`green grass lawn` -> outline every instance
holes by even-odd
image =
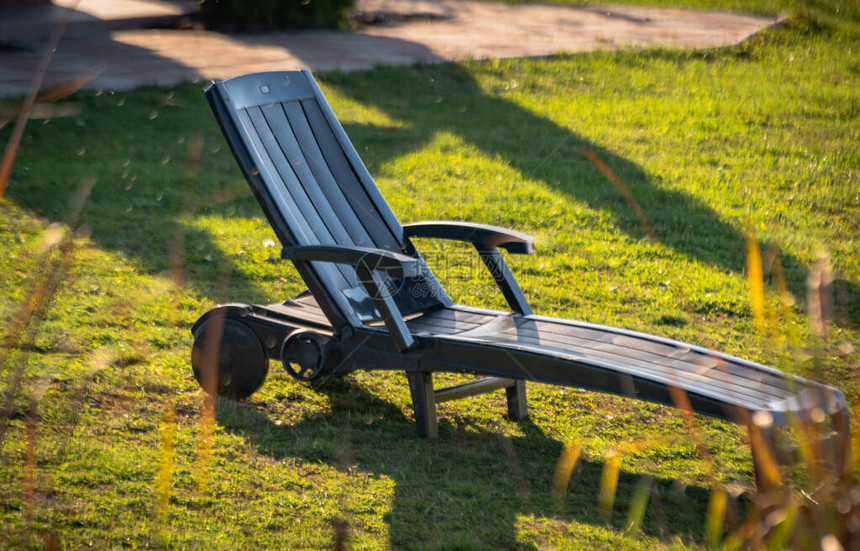
[[[618,0],[610,2],[597,2],[589,0],[547,0],[539,3],[550,3],[575,6],[599,6],[612,5],[676,8],[725,11],[735,11],[755,14],[810,13],[821,19],[845,24],[846,20],[852,21],[856,25],[860,19],[860,5],[855,2],[837,2],[829,0],[662,0],[658,2],[651,0]],[[517,4],[536,3],[528,0],[501,0],[511,3]]]
[[[791,0],[662,0],[658,3],[651,0],[619,0],[612,2],[596,2],[588,0],[548,0],[544,2],[533,2],[529,0],[502,0],[513,4],[548,3],[576,6],[599,6],[612,5],[635,6],[677,8],[708,10],[715,10],[738,11],[759,14],[776,14],[786,10],[791,7],[802,3]],[[807,5],[812,2],[802,2]]]
[[[696,419],[714,463],[703,458],[677,410],[571,389],[531,384],[529,421],[508,422],[501,393],[440,405],[440,440],[428,443],[415,438],[408,390],[403,375],[361,372],[316,389],[297,383],[275,364],[264,387],[243,404],[219,399],[213,428],[188,362],[192,321],[217,302],[275,302],[303,290],[294,269],[280,260],[274,238],[222,138],[198,85],[121,94],[81,94],[66,102],[81,107],[77,116],[30,121],[0,213],[0,326],[7,341],[25,300],[38,306],[3,363],[0,429],[0,547],[40,548],[53,541],[68,549],[130,547],[327,549],[344,536],[355,549],[542,549],[695,548],[703,546],[711,488],[725,486],[732,492],[751,486],[752,470],[746,431],[705,417]],[[719,349],[837,386],[853,401],[860,353],[860,42],[852,28],[803,15],[736,48],[714,51],[632,50],[536,59],[393,68],[348,75],[318,75],[327,97],[401,221],[460,219],[512,227],[536,235],[537,255],[509,260],[536,312],[635,329]],[[423,241],[419,245],[458,301],[502,308],[504,301],[459,247]],[[806,275],[824,252],[833,270],[835,306],[826,341],[815,338],[806,316]],[[750,232],[761,241],[766,270],[767,334],[756,329],[745,271],[745,248]],[[583,155],[583,146],[596,153],[626,185],[655,229],[651,237],[619,192]],[[581,446],[581,455],[562,497],[552,491],[556,464],[566,444]],[[600,509],[601,477],[621,457],[615,508],[608,519]],[[78,188],[94,180],[73,241],[60,239]],[[186,161],[202,137],[202,159],[196,176]],[[639,530],[627,530],[637,505],[647,504]],[[729,514],[727,531],[734,531],[742,520]],[[788,289],[780,294],[779,265]]]

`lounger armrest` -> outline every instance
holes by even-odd
[[[491,249],[501,247],[514,254],[533,254],[535,250],[533,237],[524,233],[490,225],[465,222],[435,221],[430,221],[403,225],[407,237],[451,239],[472,243],[486,249]]]
[[[408,237],[451,239],[472,243],[513,311],[522,315],[531,315],[532,311],[524,294],[509,269],[498,248],[501,247],[514,254],[531,254],[535,253],[533,237],[527,234],[494,226],[464,222],[449,222],[432,221],[403,225],[405,233]]]
[[[315,245],[309,246],[286,247],[282,249],[281,258],[288,260],[329,262],[339,264],[347,264],[357,269],[361,268],[368,271],[383,271],[394,277],[418,277],[421,273],[420,265],[417,259],[400,253],[379,249],[360,247]]]

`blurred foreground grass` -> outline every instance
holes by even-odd
[[[274,302],[303,289],[293,269],[279,260],[275,239],[248,191],[196,85],[126,94],[82,93],[64,102],[81,108],[75,116],[30,121],[0,212],[0,318],[7,343],[21,311],[30,316],[3,359],[0,435],[0,547],[41,547],[51,542],[79,547],[324,548],[345,536],[354,548],[694,548],[705,544],[711,486],[718,484],[736,493],[751,484],[752,469],[746,431],[719,421],[696,419],[717,468],[702,459],[679,411],[565,388],[530,385],[531,420],[507,422],[501,393],[440,406],[441,440],[427,443],[415,438],[406,380],[399,374],[358,373],[315,390],[293,381],[275,365],[265,386],[246,403],[219,401],[213,427],[188,364],[191,322],[216,302]],[[378,70],[351,75],[320,75],[325,92],[400,220],[462,219],[516,228],[536,235],[538,255],[510,261],[536,312],[625,327],[700,344],[832,384],[856,399],[860,332],[860,185],[860,43],[854,30],[805,13],[735,49],[699,52],[649,50]],[[419,244],[458,300],[502,307],[503,301],[462,249],[428,242]],[[806,318],[806,276],[824,252],[835,276],[833,320],[822,340]],[[761,240],[766,278],[764,301],[772,331],[756,330],[745,272],[745,246],[750,232]],[[595,153],[627,186],[653,227],[651,236],[620,193],[582,152]],[[553,489],[558,458],[574,457],[569,484]],[[601,479],[617,468],[615,500],[601,503]],[[69,217],[77,193],[92,184],[78,217]],[[729,502],[727,531],[738,528],[741,512]],[[77,220],[73,239],[62,235],[70,220]],[[199,169],[187,161],[202,146]],[[778,266],[785,275],[787,293],[779,290]]]

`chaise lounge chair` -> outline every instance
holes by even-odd
[[[525,234],[487,225],[458,222],[431,222],[401,225],[383,198],[309,71],[254,74],[212,84],[205,93],[244,175],[283,246],[282,258],[292,261],[309,289],[292,300],[268,305],[224,304],[205,313],[193,326],[192,368],[200,384],[209,392],[240,399],[249,396],[265,381],[269,359],[279,360],[293,377],[306,382],[328,375],[343,375],[356,370],[404,370],[408,380],[419,437],[437,438],[436,403],[500,389],[506,390],[509,417],[519,420],[527,415],[525,381],[559,384],[678,406],[678,390],[694,411],[749,425],[752,418],[765,416],[770,427],[785,426],[797,420],[828,418],[833,433],[839,436],[841,460],[847,455],[848,409],[840,391],[757,364],[695,346],[622,329],[535,315],[498,249],[517,255],[534,253],[533,239]],[[454,305],[410,241],[415,237],[459,240],[473,245],[510,306],[512,313]],[[484,376],[476,381],[443,389],[433,389],[434,372],[466,372]]]

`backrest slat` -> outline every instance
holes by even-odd
[[[246,110],[265,150],[269,161],[273,170],[272,175],[276,183],[276,190],[286,189],[297,209],[293,211],[294,220],[307,229],[306,236],[307,241],[300,244],[307,245],[333,245],[338,243],[328,225],[317,211],[317,207],[309,198],[304,188],[300,183],[291,165],[287,160],[261,108],[255,107]],[[333,265],[332,275],[336,285],[340,288],[349,288],[355,286],[358,282],[351,268],[341,265]],[[341,225],[342,237],[347,238],[346,234]],[[339,279],[335,271],[341,275]]]
[[[284,246],[337,245],[377,248],[417,255],[392,211],[383,198],[309,72],[305,71],[248,75],[213,84],[206,92],[218,120],[251,188]],[[379,316],[352,266],[316,262],[296,262],[296,267],[335,328],[348,324],[356,325]],[[450,302],[425,264],[422,279],[394,282],[397,288],[393,297],[404,316]],[[428,295],[422,288],[434,289]]]
[[[273,148],[274,139],[258,108],[253,107],[239,112],[240,119],[255,132],[248,132],[250,140],[256,150],[265,155],[259,155],[260,171],[272,185],[267,186],[277,204],[289,218],[288,222],[299,242],[289,244],[334,244],[326,227],[319,218],[310,222],[305,214],[316,212],[305,196],[304,201],[297,200],[296,191],[300,189],[294,175],[290,178],[292,170],[288,164],[280,168],[287,168],[281,172],[276,166],[278,149]],[[315,270],[327,284],[340,289],[347,288],[355,285],[355,278],[348,267],[321,263],[312,263]],[[348,278],[353,278],[351,283]]]
[[[378,210],[373,204],[348,161],[330,126],[326,120],[317,102],[310,100],[302,100],[302,105],[328,167],[334,178],[339,184],[340,189],[349,194],[349,203],[354,214],[372,238],[377,248],[399,251],[399,239],[397,239],[382,219]]]
[[[375,246],[376,242],[366,230],[359,219],[350,202],[352,197],[347,198],[344,189],[349,189],[344,182],[337,179],[326,162],[326,158],[317,141],[302,107],[298,102],[293,102],[284,105],[284,110],[295,133],[298,145],[313,176],[312,184],[322,195],[325,201],[335,213],[335,217],[344,225],[352,239],[352,244],[367,247]]]
[[[285,245],[295,245],[301,242],[312,242],[313,231],[308,227],[292,197],[287,186],[281,181],[265,187],[275,204],[276,208],[285,215],[289,217],[289,221],[296,221],[288,225],[296,241]],[[272,162],[260,137],[255,130],[255,126],[248,111],[243,109],[238,111],[236,115],[245,128],[252,131],[245,133],[245,137],[249,143],[252,154],[256,153],[254,161],[258,164],[258,170],[269,179],[277,177],[280,181],[280,177]]]
[[[339,148],[354,171],[361,185],[382,221],[391,232],[398,243],[406,243],[407,241],[401,224],[382,195],[354,147],[325,98],[309,69],[302,70],[308,84],[309,91],[325,120],[326,125],[331,131],[336,139]],[[305,95],[296,96],[301,100],[306,100]]]
[[[355,244],[353,239],[315,183],[316,179],[312,173],[299,147],[291,126],[284,112],[283,105],[277,105],[262,106],[262,111],[278,145],[279,151],[275,154],[296,178],[296,183],[307,195],[308,200],[313,206],[326,224],[332,237],[332,243],[346,245]]]

